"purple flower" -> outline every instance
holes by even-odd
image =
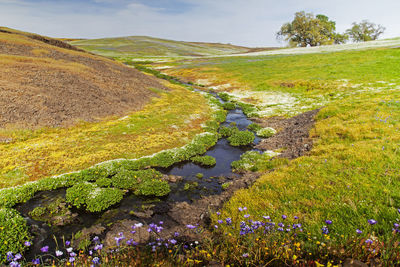
[[[98,257],[94,257],[92,261],[94,264],[99,264],[100,263],[100,259]]]
[[[374,242],[370,239],[368,239],[365,241],[365,243],[370,245]]]
[[[174,245],[178,242],[174,239],[172,239],[168,241],[170,242],[170,243]]]
[[[76,253],[72,252],[70,254],[71,257],[76,257],[78,255]]]
[[[325,226],[324,225],[321,229],[323,234],[327,235],[328,233],[329,235],[329,229]]]
[[[396,210],[398,211],[399,214],[400,212],[400,208]]]
[[[245,258],[249,257],[249,254],[248,253],[245,253],[241,256]]]
[[[9,266],[14,267],[20,267],[21,266],[18,262],[14,261],[13,261],[9,263]]]
[[[98,242],[99,241],[99,237],[97,236],[95,236],[92,241],[94,242]]]
[[[246,218],[250,217],[250,214],[246,214],[245,216],[244,214],[244,218]]]
[[[69,260],[70,263],[72,263],[76,260],[75,259],[74,257],[70,257]]]
[[[397,228],[400,226],[398,223],[394,223],[394,227]]]
[[[73,251],[73,248],[69,247],[71,248],[67,248],[66,250],[69,254],[70,253]]]
[[[294,218],[296,221],[299,217],[298,216],[294,216]]]
[[[333,223],[332,222],[331,220],[325,220],[325,223],[329,225]]]
[[[218,229],[218,226],[216,225],[213,226],[215,227],[213,228]]]
[[[373,219],[369,219],[368,222],[370,225],[373,225],[377,223],[378,222]]]
[[[356,229],[356,233],[358,234],[362,234],[362,231],[358,229]]]
[[[27,241],[26,242],[25,240],[24,245],[27,247],[31,246],[31,242]]]
[[[14,261],[17,261],[21,259],[22,257],[23,256],[19,253],[14,256]]]
[[[41,252],[45,253],[48,252],[49,248],[49,246],[45,246],[40,249],[41,251]]]
[[[223,222],[223,220],[218,220],[217,222],[220,224],[224,223]]]
[[[69,241],[65,241],[65,245],[68,246],[72,243]]]
[[[95,250],[100,250],[104,247],[103,246],[102,244],[99,244],[95,246],[94,249]]]
[[[261,216],[266,220],[270,220],[270,216]]]
[[[220,212],[216,212],[217,215],[221,215],[221,213]]]
[[[175,232],[174,235],[176,237],[178,237],[180,235],[179,232]]]
[[[56,256],[58,257],[63,255],[63,252],[62,251],[56,250],[55,253]]]
[[[280,222],[279,224],[278,222],[278,226],[283,227],[284,227],[284,224]]]
[[[189,229],[195,229],[196,227],[196,226],[189,224],[185,226]]]
[[[40,264],[40,259],[33,259],[32,262],[33,264],[38,265]]]
[[[7,261],[12,261],[12,260],[14,257],[12,252],[10,251],[6,253],[7,259]]]
[[[230,218],[226,218],[226,222],[227,224],[231,224],[232,223],[232,219]]]
[[[282,215],[282,218],[285,219],[288,217],[286,215]]]
[[[280,227],[276,230],[280,231],[284,231],[285,230],[281,227]]]

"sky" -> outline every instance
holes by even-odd
[[[0,25],[25,31],[32,32],[53,37],[86,38],[96,38],[141,35],[184,41],[194,41],[228,43],[253,47],[282,46],[286,44],[276,40],[276,33],[282,24],[292,20],[296,11],[303,11],[326,15],[332,20],[336,21],[337,31],[343,32],[350,27],[352,23],[366,19],[386,27],[386,31],[382,38],[400,37],[400,0],[257,0],[51,0],[0,0]]]

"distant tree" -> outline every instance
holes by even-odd
[[[336,23],[330,20],[327,16],[320,14],[315,16],[311,13],[306,13],[303,11],[295,13],[294,21],[282,25],[280,30],[277,34],[277,39],[283,39],[286,41],[288,41],[290,46],[299,46],[303,47],[310,46],[314,46],[345,43],[348,39],[348,36],[346,34],[342,34],[336,33]]]
[[[354,22],[353,24],[352,22],[352,28],[348,29],[346,32],[349,36],[354,42],[361,42],[374,40],[378,39],[380,35],[384,33],[385,29],[386,28],[381,25],[377,25],[374,23],[370,22],[367,20],[363,20],[362,22],[358,23]]]

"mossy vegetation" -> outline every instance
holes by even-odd
[[[256,135],[260,137],[267,138],[272,136],[276,134],[277,132],[276,130],[270,127],[264,127],[266,128],[262,128],[256,131]]]
[[[271,159],[280,154],[272,151],[267,151],[262,153],[257,151],[248,151],[241,155],[240,160],[231,162],[232,169],[236,172],[249,171],[257,172],[258,171],[266,171],[274,168],[280,165],[282,165],[288,162],[288,160],[283,158],[271,160]]]
[[[200,165],[207,166],[212,166],[216,165],[216,159],[214,157],[206,155],[207,156],[200,156],[192,157],[191,160],[193,162]]]

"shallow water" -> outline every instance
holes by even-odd
[[[183,180],[176,183],[171,183],[171,192],[167,197],[161,198],[138,197],[130,193],[126,194],[124,198],[121,202],[104,212],[98,213],[89,213],[83,210],[72,208],[71,211],[79,215],[74,223],[64,226],[49,226],[45,223],[36,221],[29,217],[29,212],[38,206],[50,203],[58,197],[65,197],[65,189],[41,192],[27,202],[17,207],[23,216],[27,218],[28,224],[36,235],[31,248],[24,256],[29,260],[33,259],[35,255],[41,254],[40,248],[46,245],[50,247],[50,251],[54,251],[56,247],[55,239],[57,239],[58,244],[62,244],[63,235],[67,241],[71,238],[72,234],[91,226],[101,224],[106,227],[111,223],[124,219],[134,219],[148,223],[160,220],[168,221],[167,214],[171,203],[185,201],[190,202],[203,196],[219,194],[223,191],[221,185],[225,180],[220,180],[220,177],[227,177],[232,180],[236,178],[240,175],[232,173],[231,166],[231,162],[240,159],[240,155],[249,150],[253,150],[253,146],[234,147],[230,146],[226,138],[221,138],[214,147],[204,154],[216,157],[216,165],[209,168],[200,166],[188,161],[175,164],[169,168],[157,168],[163,174],[183,176]],[[245,130],[248,125],[252,123],[243,113],[240,109],[230,110],[227,116],[226,121],[220,125],[227,126],[234,122],[240,130]],[[152,206],[153,214],[150,218],[137,217],[132,213],[142,211],[143,205]],[[186,183],[196,183],[198,184],[189,190],[184,189]],[[195,177],[197,173],[202,173],[204,177],[200,178]],[[254,144],[258,143],[260,139],[256,137]]]

